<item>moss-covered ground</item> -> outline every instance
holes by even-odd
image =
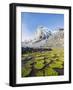
[[[51,51],[46,51],[38,52],[40,51],[36,52],[29,52],[25,53],[25,51],[22,55],[22,59],[21,61],[22,63],[21,72],[21,76],[24,77],[40,76],[57,76],[65,74],[64,73],[64,52],[63,48],[58,49],[60,48],[58,48],[54,48],[56,49],[52,49]]]

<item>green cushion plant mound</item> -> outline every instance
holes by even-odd
[[[50,68],[63,68],[63,66],[61,62],[57,62],[50,64]]]
[[[49,59],[45,59],[45,63],[48,64],[52,61]]]
[[[28,76],[30,73],[32,69],[27,67],[23,67],[25,68],[22,68],[22,77]]]
[[[45,69],[45,76],[58,76],[58,72],[54,71],[52,68],[48,67],[46,68]]]
[[[37,76],[43,76],[44,74],[43,75],[43,70],[41,70],[37,72],[36,75]]]
[[[42,69],[44,66],[44,64],[42,63],[35,63],[34,66],[35,69]]]

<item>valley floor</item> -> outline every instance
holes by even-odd
[[[24,51],[22,55],[21,66],[21,77],[31,77],[46,76],[57,76],[64,75],[64,49],[62,48],[58,49],[60,48],[53,48],[53,49],[49,51],[50,50],[44,51],[45,50],[41,51],[35,51],[37,52],[29,51],[31,52],[27,51],[26,54]]]

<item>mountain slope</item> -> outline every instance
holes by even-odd
[[[47,42],[45,44],[46,48],[47,47],[59,48],[63,48],[64,46],[64,31],[59,31],[61,30],[58,31],[54,34],[48,38]]]
[[[56,30],[56,32],[52,32],[47,29],[48,28],[42,27],[38,27],[36,32],[35,33],[34,39],[26,42],[22,42],[22,47],[27,47],[40,48],[63,48],[64,44],[64,30],[62,29]]]

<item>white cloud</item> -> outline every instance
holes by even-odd
[[[26,24],[22,23],[22,41],[28,40],[28,41],[33,39],[34,37],[34,35],[30,35],[29,29],[28,29]]]

